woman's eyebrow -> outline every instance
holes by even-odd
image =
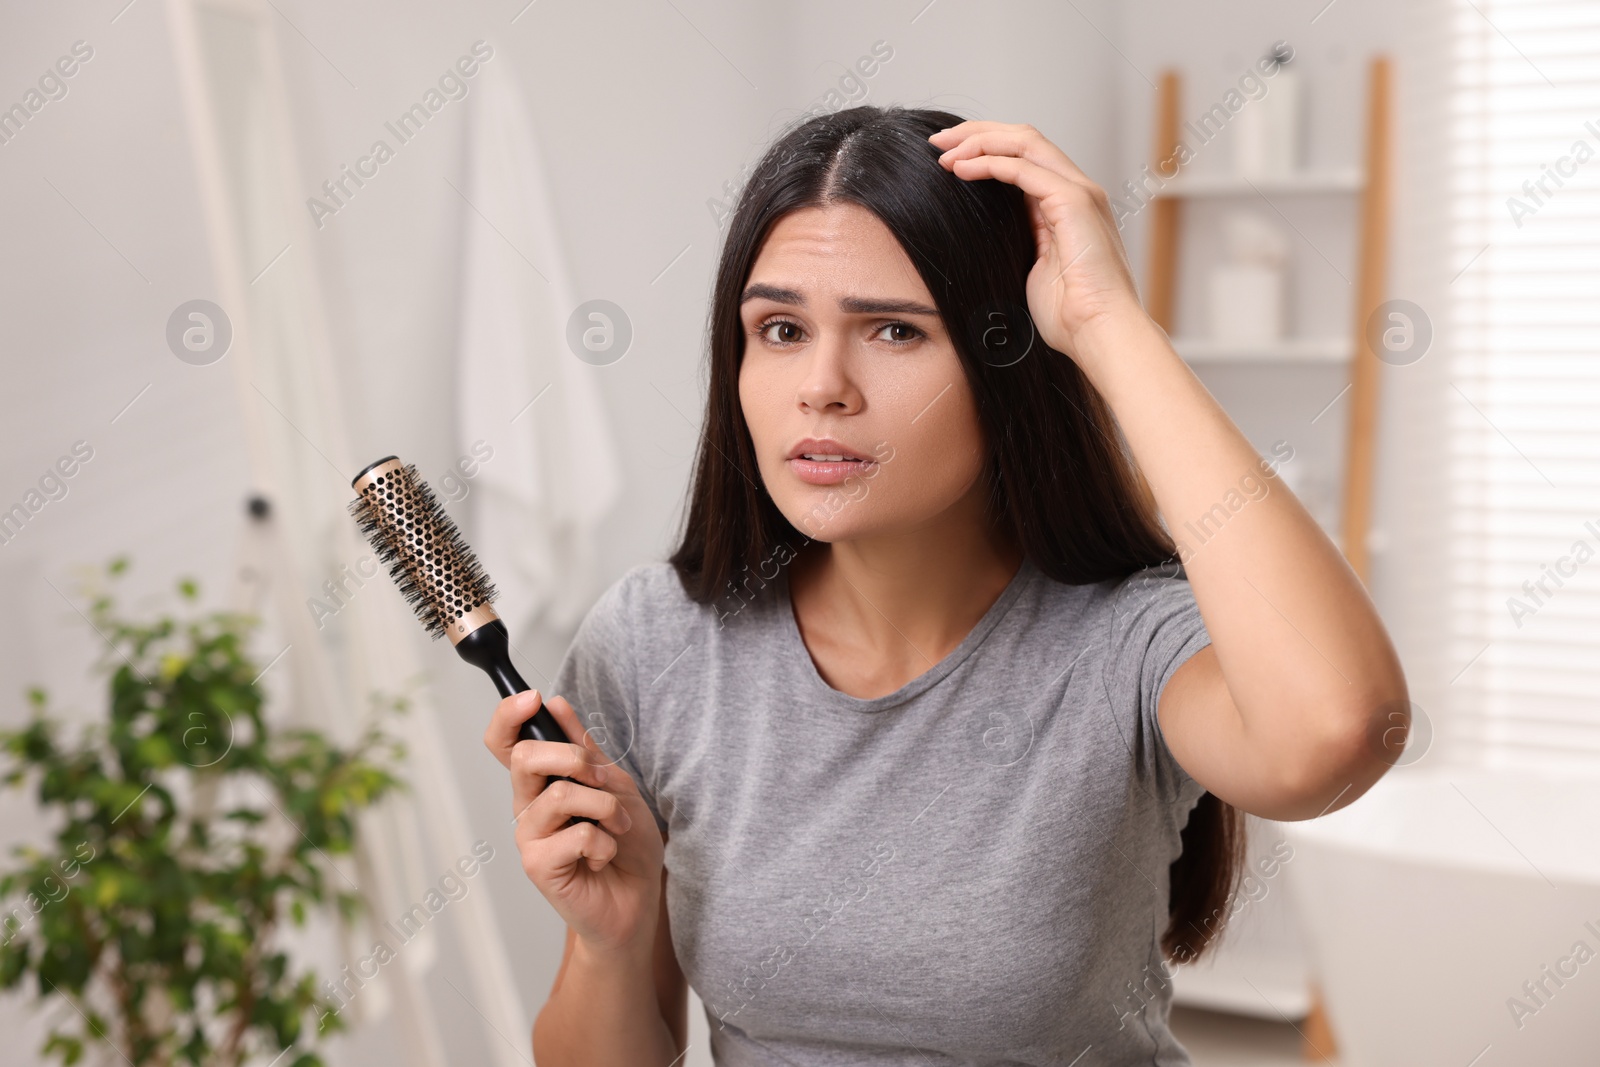
[[[841,310],[847,313],[862,314],[913,314],[935,316],[939,314],[937,309],[915,301],[846,297],[840,299],[839,304]],[[762,283],[754,283],[746,288],[741,297],[741,304],[754,299],[767,299],[779,303],[802,307],[806,307],[806,301],[798,291]]]
[[[802,307],[806,305],[805,299],[798,291],[762,283],[753,283],[746,288],[741,297],[740,305],[754,299],[767,299],[780,303]]]
[[[839,304],[841,310],[848,313],[869,314],[906,314],[938,316],[938,309],[913,301],[848,297],[840,299]]]

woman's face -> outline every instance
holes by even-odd
[[[920,276],[886,226],[872,213],[855,203],[797,210],[777,221],[751,269],[741,308],[745,345],[738,390],[765,486],[782,513],[802,534],[827,543],[908,531],[943,515],[972,491],[983,469],[984,448],[976,406],[957,354]]]

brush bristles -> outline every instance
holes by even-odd
[[[476,608],[491,603],[497,594],[482,566],[413,464],[373,478],[349,506],[362,531],[432,638],[443,636],[451,624]]]

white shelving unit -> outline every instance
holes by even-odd
[[[1193,364],[1348,365],[1351,381],[1339,541],[1354,571],[1365,580],[1368,567],[1368,531],[1375,446],[1378,359],[1364,341],[1365,324],[1383,300],[1388,212],[1389,62],[1379,55],[1370,64],[1366,154],[1363,167],[1323,168],[1268,177],[1178,172],[1153,193],[1145,303],[1153,319],[1171,334],[1176,304],[1182,210],[1185,201],[1282,196],[1356,196],[1360,198],[1355,306],[1351,334],[1343,337],[1288,337],[1268,343],[1243,344],[1200,337],[1175,337],[1172,343],[1181,356]],[[1158,89],[1154,170],[1165,177],[1169,168],[1160,162],[1178,158],[1181,81],[1177,71],[1165,71]]]
[[[1246,177],[1229,174],[1206,174],[1179,176],[1154,193],[1157,198],[1248,197],[1259,194],[1302,195],[1360,193],[1365,187],[1365,177],[1361,171],[1351,168],[1308,172],[1269,177]]]
[[[1350,360],[1352,341],[1344,337],[1287,338],[1276,341],[1246,344],[1201,337],[1179,337],[1170,339],[1178,354],[1191,364],[1259,363],[1312,363],[1341,365]]]

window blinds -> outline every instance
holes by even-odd
[[[1434,557],[1447,568],[1449,660],[1461,666],[1450,684],[1452,727],[1481,763],[1526,766],[1581,762],[1600,769],[1600,319],[1600,0],[1449,0],[1448,15],[1453,59],[1442,117],[1448,125],[1448,213],[1440,213],[1453,277],[1442,290],[1448,320],[1447,378],[1440,414],[1448,466],[1444,550]]]

